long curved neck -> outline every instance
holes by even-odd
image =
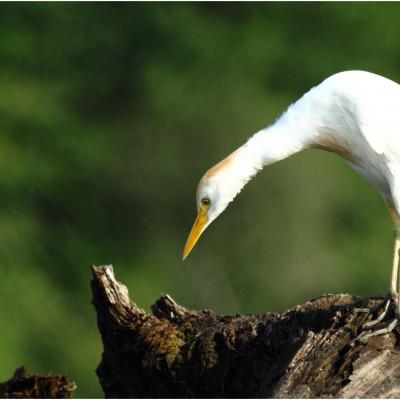
[[[313,117],[312,110],[315,110],[315,104],[312,104],[313,98],[308,93],[295,103],[272,125],[254,134],[248,141],[229,156],[208,171],[204,177],[211,178],[216,175],[221,181],[226,189],[225,197],[230,201],[237,195],[248,181],[259,171],[265,166],[286,158],[302,150],[311,146],[317,134],[317,126],[313,126],[312,121],[317,120]]]
[[[258,132],[251,137],[243,147],[246,148],[247,156],[252,158],[260,170],[259,165],[265,166],[286,158],[306,148],[310,147],[317,135],[317,127],[310,122],[315,120],[309,112],[310,108],[308,97],[304,96],[290,107],[274,124]]]
[[[315,140],[318,136],[318,119],[315,115],[316,106],[316,102],[311,90],[289,107],[289,109],[272,125],[256,133],[243,145],[225,159],[210,169],[205,175],[204,179],[213,179],[214,177],[219,180],[225,189],[224,196],[226,199],[225,203],[232,200],[242,189],[247,182],[252,178],[265,166],[288,157],[304,149],[312,147]]]
[[[250,157],[257,166],[258,169],[284,159],[304,149],[305,147],[304,143],[299,136],[292,132],[288,131],[285,126],[281,126],[273,125],[254,134],[243,147],[243,155]]]

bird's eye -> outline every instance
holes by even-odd
[[[209,198],[207,197],[206,197],[202,199],[201,202],[203,206],[209,206],[211,202]]]

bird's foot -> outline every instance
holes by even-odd
[[[360,312],[373,312],[376,310],[379,311],[383,304],[383,308],[378,317],[366,323],[362,326],[362,333],[355,339],[361,341],[366,341],[368,338],[385,334],[390,332],[397,326],[400,321],[399,314],[399,304],[398,295],[392,296],[391,294],[390,297],[383,301],[375,310],[367,308],[357,310]],[[394,318],[387,318],[391,313],[391,304],[394,309]]]

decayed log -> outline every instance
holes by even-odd
[[[64,376],[51,374],[43,375],[30,375],[24,367],[20,367],[15,371],[13,376],[10,380],[0,383],[0,398],[71,398],[72,393],[76,388],[76,384]]]
[[[399,333],[397,327],[390,333],[361,340],[357,339],[364,323],[372,318],[372,314],[362,310],[369,307],[378,310],[383,298],[362,299],[349,295],[326,295],[279,314],[220,316],[209,310],[196,311],[187,309],[179,305],[168,295],[162,296],[152,307],[153,315],[146,313],[130,300],[127,288],[115,280],[112,266],[93,267],[92,292],[104,348],[100,365],[96,370],[106,397],[243,397],[247,398],[260,397],[274,398],[345,397],[400,397],[400,362]]]

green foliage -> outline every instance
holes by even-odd
[[[396,3],[118,3],[66,4],[61,3],[9,4],[0,5],[0,172],[0,259],[3,278],[0,290],[1,340],[0,380],[8,378],[16,367],[24,363],[32,372],[65,372],[78,383],[80,397],[102,396],[95,372],[102,350],[93,308],[90,304],[90,264],[114,263],[117,278],[127,283],[134,300],[145,309],[164,291],[186,306],[212,308],[222,313],[279,311],[326,292],[349,292],[360,295],[385,294],[391,258],[391,226],[381,198],[337,156],[312,150],[271,166],[257,177],[204,236],[185,264],[181,262],[181,251],[195,215],[194,194],[198,179],[206,169],[244,142],[248,136],[271,122],[302,93],[335,72],[351,69],[369,70],[400,81],[398,48],[400,5]]]

